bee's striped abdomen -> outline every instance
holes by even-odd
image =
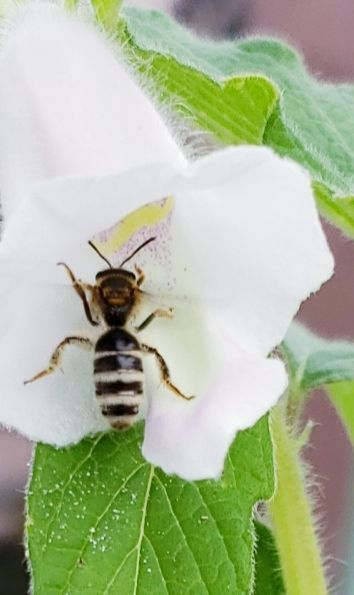
[[[122,328],[114,327],[101,336],[95,345],[94,376],[96,395],[101,407],[103,415],[105,415],[112,426],[119,429],[132,425],[136,420],[143,397],[143,382],[144,378],[140,345],[134,336]]]

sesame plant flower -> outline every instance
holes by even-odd
[[[3,203],[4,223],[0,251],[1,302],[0,373],[1,382],[0,421],[7,427],[16,429],[31,439],[62,447],[110,427],[102,412],[93,381],[92,352],[68,346],[58,369],[34,382],[23,384],[46,367],[55,348],[67,336],[86,337],[93,345],[107,329],[101,318],[99,327],[90,327],[82,304],[65,270],[56,263],[64,261],[81,281],[94,285],[96,272],[109,267],[88,244],[90,240],[116,269],[146,240],[155,238],[123,266],[131,271],[144,270],[141,299],[127,326],[142,344],[156,348],[168,365],[171,380],[183,395],[194,399],[183,399],[164,383],[155,355],[145,355],[145,399],[139,414],[146,418],[142,453],[149,462],[188,480],[220,477],[228,450],[238,431],[251,426],[276,403],[288,385],[284,364],[271,353],[282,340],[302,301],[333,274],[333,261],[318,218],[307,173],[290,160],[278,157],[270,149],[248,146],[224,149],[188,163],[146,95],[140,90],[103,37],[90,26],[54,6],[33,5],[19,11],[4,42],[0,61],[0,184]],[[155,309],[164,312],[138,333],[136,329]]]
[[[328,589],[301,450],[311,437],[303,407],[311,390],[324,386],[353,437],[354,346],[350,342],[323,340],[293,320],[301,303],[333,274],[333,264],[314,201],[329,220],[354,237],[351,214],[352,196],[351,135],[344,136],[341,112],[351,121],[350,86],[323,85],[309,76],[293,51],[274,40],[249,39],[221,44],[200,40],[163,15],[130,7],[120,9],[121,0],[93,0],[89,3],[66,2],[67,9],[40,1],[14,8],[0,23],[0,187],[2,214],[0,250],[0,423],[36,441],[26,493],[26,553],[31,573],[31,592],[84,594],[273,593],[326,595]]]

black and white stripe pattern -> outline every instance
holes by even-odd
[[[94,376],[96,395],[103,414],[112,426],[119,429],[132,425],[136,420],[143,397],[143,385],[144,377],[140,345],[134,336],[122,328],[114,327],[101,336],[95,345]]]

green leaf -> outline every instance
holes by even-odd
[[[336,198],[332,192],[327,187],[322,184],[315,182],[313,186],[319,209],[322,215],[333,223],[337,227],[341,229],[350,236],[354,237],[354,196],[346,198]]]
[[[290,374],[292,379],[293,389],[306,393],[316,388],[326,385],[327,391],[339,414],[354,444],[354,344],[346,341],[328,341],[315,335],[298,323],[294,323],[288,332],[283,343],[282,348],[287,360]]]
[[[347,380],[354,380],[354,344],[346,341],[329,341],[315,335],[303,326],[298,323],[293,323],[288,332],[282,345],[285,354],[288,362],[293,383],[302,391],[307,392],[313,389],[324,385]]]
[[[188,122],[206,131],[211,132],[216,139],[226,144],[238,143],[261,144],[267,122],[276,104],[278,97],[278,90],[266,78],[258,76],[248,76],[237,77],[216,81],[199,71],[182,64],[171,57],[144,51],[137,47],[122,23],[121,25],[120,38],[125,48],[125,53],[131,58],[136,69],[153,81],[154,85],[158,90],[160,100],[183,116]]]
[[[59,450],[43,445],[37,446],[28,497],[27,538],[35,595],[80,595],[115,594],[130,595],[134,593],[159,595],[189,593],[195,595],[229,593],[240,595],[249,593],[254,580],[252,563],[254,542],[252,510],[257,500],[270,498],[274,490],[272,449],[267,416],[252,428],[240,433],[230,451],[223,476],[219,482],[209,481],[190,483],[166,475],[143,460],[141,453],[142,425],[125,432],[113,432],[85,440],[73,447]]]
[[[255,562],[256,579],[255,584],[254,595],[284,595],[285,591],[281,571],[281,566],[273,535],[269,528],[257,521],[255,525],[257,541],[257,546]]]
[[[332,222],[354,238],[354,184],[352,170],[354,159],[354,86],[326,84],[317,80],[307,72],[301,59],[296,52],[285,44],[271,39],[256,38],[233,42],[215,43],[199,39],[164,15],[153,11],[144,11],[134,8],[126,8],[123,12],[126,25],[120,29],[120,38],[140,69],[153,83],[164,100],[183,116],[189,115],[194,124],[211,133],[220,141],[228,143],[263,143],[272,147],[280,154],[291,157],[306,167],[313,176],[319,209]],[[229,94],[222,91],[230,84]]]
[[[347,430],[349,437],[354,446],[354,382],[342,382],[333,384],[327,388],[327,392],[332,400],[343,423]]]

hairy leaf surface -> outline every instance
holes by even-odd
[[[288,364],[294,389],[306,393],[318,387],[325,386],[328,393],[347,429],[349,435],[354,443],[354,344],[346,341],[328,341],[315,335],[298,323],[293,323],[282,345]]]
[[[255,578],[252,560],[254,544],[254,530],[252,524],[252,509],[257,500],[270,498],[273,491],[273,459],[267,416],[253,428],[240,433],[230,451],[223,477],[219,482],[209,481],[190,483],[166,475],[146,462],[141,455],[142,425],[125,432],[112,432],[85,440],[73,447],[59,450],[39,444],[34,458],[32,479],[29,487],[27,533],[35,595],[118,594],[122,595],[143,594],[248,594]]]

